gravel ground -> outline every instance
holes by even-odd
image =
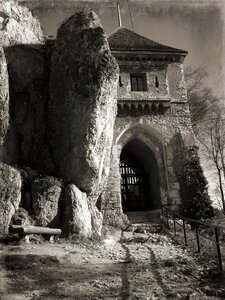
[[[0,299],[4,300],[31,299],[77,299],[82,300],[115,299],[119,300],[128,299],[146,300],[155,299],[225,299],[225,290],[222,285],[225,281],[222,275],[216,273],[210,274],[207,264],[200,264],[197,256],[193,256],[187,249],[173,242],[171,238],[162,234],[141,234],[129,232],[124,232],[122,236],[116,235],[108,235],[106,239],[98,244],[90,242],[77,243],[70,241],[60,240],[53,244],[47,242],[13,245],[0,245],[1,263],[0,276]],[[217,285],[221,281],[220,287]]]

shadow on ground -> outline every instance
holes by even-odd
[[[26,255],[18,254],[11,254],[4,257],[4,266],[7,271],[8,282],[7,286],[9,295],[12,291],[16,295],[25,294],[26,298],[35,297],[31,299],[111,299],[115,299],[115,295],[119,296],[118,292],[121,286],[121,282],[113,282],[113,274],[120,272],[120,266],[115,264],[110,266],[110,268],[105,264],[98,264],[98,267],[94,264],[88,263],[77,264],[73,267],[70,262],[65,260],[61,261],[55,256]],[[107,276],[107,281],[105,280]]]

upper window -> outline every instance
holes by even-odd
[[[146,74],[130,74],[131,84],[131,91],[147,91],[147,85]]]
[[[158,88],[159,88],[159,83],[158,76],[155,76],[155,87]]]

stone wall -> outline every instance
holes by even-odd
[[[169,90],[167,74],[167,65],[163,64],[159,66],[153,66],[146,62],[145,66],[141,65],[137,66],[130,66],[129,72],[127,72],[128,66],[120,66],[120,73],[122,86],[118,88],[118,100],[142,100],[157,99],[155,100],[162,99],[169,99]],[[147,91],[139,92],[131,91],[130,73],[146,73]],[[157,76],[159,84],[158,89],[155,84],[155,77]]]
[[[172,101],[181,102],[186,102],[187,100],[187,96],[186,85],[184,77],[183,63],[172,63],[168,65],[168,70],[167,70],[169,86],[169,91],[171,98]]]
[[[120,175],[119,164],[121,151],[126,144],[134,138],[142,142],[153,152],[157,162],[159,174],[160,188],[160,201],[159,206],[162,204],[171,205],[178,208],[182,203],[180,191],[180,186],[176,170],[178,162],[180,168],[183,168],[184,161],[180,160],[180,154],[186,146],[194,145],[195,141],[191,126],[188,104],[185,104],[171,104],[171,108],[163,115],[146,115],[135,117],[130,116],[122,117],[117,117],[115,125],[114,138],[114,145],[112,153],[110,174],[105,194],[103,198],[103,211],[105,218],[105,222],[114,225],[123,223],[126,219],[122,212],[122,208],[120,190]],[[178,133],[182,138],[182,143],[173,143]]]
[[[146,62],[145,65],[136,63],[136,65],[130,65],[128,60],[126,67],[123,63],[120,67],[120,73],[122,86],[118,86],[118,100],[133,100],[137,101],[148,100],[155,100],[159,101],[164,100],[170,100],[176,102],[187,102],[187,95],[183,67],[182,63],[175,62],[168,64],[162,63],[156,66]],[[146,75],[147,91],[137,92],[131,91],[131,87],[130,76],[131,73],[145,73]],[[155,77],[157,76],[159,86],[156,88]]]

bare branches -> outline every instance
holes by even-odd
[[[189,101],[191,117],[193,128],[200,143],[200,144],[204,150],[204,155],[206,156],[207,160],[212,162],[217,173],[217,181],[220,192],[220,194],[223,210],[225,213],[225,195],[224,191],[225,185],[225,110],[220,99],[213,94],[212,90],[204,86],[204,80],[208,75],[205,67],[196,67],[188,66],[185,71],[185,76],[187,87],[187,92]]]
[[[188,97],[190,93],[195,92],[201,88],[202,88],[203,84],[203,80],[208,77],[208,75],[205,67],[197,67],[195,68],[191,66],[188,66],[185,70],[185,78],[187,85],[187,91]]]
[[[200,132],[197,137],[204,149],[206,154],[207,158],[213,162],[216,169],[217,170],[218,182],[223,210],[225,213],[225,197],[224,193],[225,183],[225,108],[220,105],[220,109],[213,113],[211,119],[204,121],[204,126],[202,123],[200,127],[201,131],[201,135]]]
[[[196,67],[188,66],[185,70],[185,76],[187,88],[187,93],[190,105],[190,109],[192,124],[195,131],[195,126],[209,116],[213,111],[217,109],[219,102],[220,104],[220,99],[214,95],[211,89],[204,86],[204,79],[208,77],[205,67]]]

